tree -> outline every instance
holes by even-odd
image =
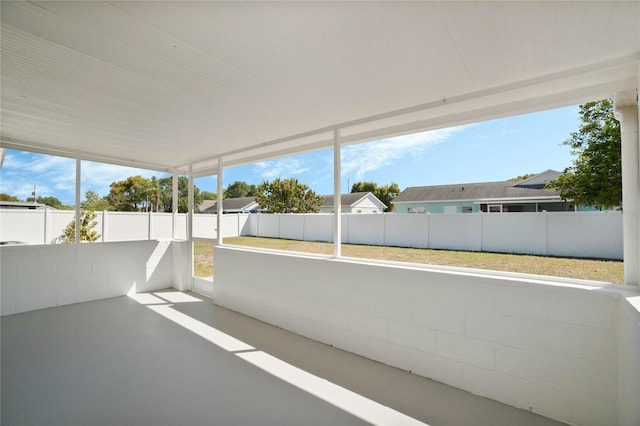
[[[3,193],[0,193],[0,201],[5,201],[16,202],[20,201],[17,197]]]
[[[301,183],[295,178],[281,180],[279,177],[271,182],[265,181],[257,187],[256,200],[262,208],[266,209],[271,213],[300,213],[319,212],[319,207],[323,201],[322,197],[317,195],[306,185]]]
[[[151,180],[139,176],[131,176],[124,180],[111,183],[109,196],[107,196],[110,203],[116,211],[140,211],[146,204],[148,189],[151,185]]]
[[[509,179],[508,181],[513,181],[513,182],[525,180],[534,176],[536,175],[534,173],[530,173],[528,174],[520,175],[514,178]]]
[[[161,190],[161,199],[162,211],[167,212],[172,212],[172,193],[173,177],[159,178],[158,180]],[[186,213],[188,210],[188,193],[189,179],[185,176],[178,176],[178,213]],[[204,199],[198,187],[194,185],[194,209],[197,213],[198,208],[197,207]]]
[[[109,202],[108,197],[101,197],[95,192],[91,190],[87,190],[85,194],[85,200],[81,202],[81,209],[91,211],[96,211],[113,210],[114,208]]]
[[[620,126],[618,121],[614,117],[612,100],[604,100],[579,105],[582,124],[577,132],[572,133],[569,139],[562,143],[571,147],[573,155],[577,156],[572,166],[565,169],[564,174],[549,183],[548,187],[556,189],[563,199],[571,199],[577,204],[595,206],[601,208],[613,208],[621,205],[622,201],[621,139]]]
[[[37,197],[37,203],[43,204],[56,209],[61,210],[69,210],[74,208],[70,205],[64,205],[58,198],[51,196],[45,197]],[[25,200],[28,202],[34,202],[34,197],[29,197]]]
[[[372,182],[357,182],[352,185],[351,193],[362,192],[370,192],[386,205],[385,212],[393,211],[394,206],[390,202],[401,192],[398,184],[392,182],[388,185],[380,186],[376,183]]]
[[[93,211],[81,211],[80,218],[80,240],[92,242],[97,240],[102,236],[92,229],[98,224],[96,220],[97,214]],[[66,244],[70,244],[75,242],[75,234],[76,224],[74,218],[67,226],[59,238]]]
[[[239,198],[243,197],[256,196],[257,191],[257,187],[254,185],[250,185],[243,181],[236,181],[233,183],[228,185],[227,189],[224,192],[224,198]]]
[[[200,194],[202,198],[202,200],[216,200],[217,198],[217,194],[209,191],[201,191]]]

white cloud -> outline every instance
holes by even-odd
[[[34,184],[38,196],[54,196],[66,204],[75,204],[75,177],[76,163],[75,159],[12,150],[8,150],[0,174],[0,192],[16,196],[21,199],[31,198]],[[87,190],[92,190],[102,196],[108,195],[111,182],[125,179],[130,176],[140,175],[147,178],[152,176],[163,177],[168,174],[154,171],[83,161],[81,165],[81,184],[82,198]]]
[[[139,169],[102,163],[83,161],[81,171],[82,179],[82,197],[84,197],[84,192],[91,190],[97,193],[101,196],[106,196],[109,192],[111,182],[120,181],[132,176],[140,175],[144,178],[150,178],[153,176],[160,178],[168,176],[168,173],[156,172],[149,170]]]
[[[467,126],[460,126],[451,128],[437,130],[402,136],[371,142],[347,146],[342,150],[341,174],[346,175],[354,173],[357,180],[362,180],[366,173],[374,171],[389,165],[399,159],[409,155],[415,155],[416,153],[447,140],[452,135]]]
[[[288,157],[275,160],[255,163],[254,172],[262,179],[270,180],[278,177],[283,178],[296,177],[312,169],[308,166],[301,159],[293,157]]]

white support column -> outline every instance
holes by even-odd
[[[172,239],[176,240],[177,223],[178,205],[179,207],[178,198],[178,175],[174,171],[172,179]]]
[[[223,245],[222,228],[223,201],[224,196],[223,191],[223,158],[219,156],[218,161],[217,188],[216,219],[216,236],[217,240],[216,245]]]
[[[333,229],[334,257],[341,257],[341,157],[340,134],[340,130],[336,129],[334,132],[334,142],[333,146],[334,154],[334,206]]]
[[[80,158],[76,158],[76,176],[75,199],[75,244],[80,244],[80,234],[81,222],[80,224],[81,208],[80,204],[81,196],[81,162]]]
[[[624,284],[640,286],[640,138],[638,125],[640,120],[636,90],[616,93],[614,105],[615,116],[620,122],[621,131],[622,157],[623,238],[624,250]]]
[[[188,187],[188,210],[187,221],[188,225],[187,232],[187,238],[189,242],[189,269],[188,267],[189,274],[189,278],[190,290],[194,289],[193,288],[194,258],[193,235],[193,221],[194,199],[194,181],[192,171],[192,166],[189,166]]]

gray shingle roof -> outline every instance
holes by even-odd
[[[256,201],[256,197],[242,197],[238,198],[228,198],[223,200],[223,209],[226,211],[231,210],[235,211],[239,211],[243,210],[252,205]],[[200,211],[202,213],[215,213],[217,210],[217,201],[212,201],[208,200],[210,201],[205,201],[201,204]],[[209,205],[203,210],[202,207],[206,203]]]
[[[341,206],[351,206],[364,197],[369,193],[367,192],[359,192],[355,193],[341,194]],[[332,207],[334,204],[334,194],[330,195],[324,195],[322,196],[324,200],[321,207]]]
[[[540,177],[541,175],[552,176],[546,171],[529,179],[517,182],[510,181],[475,183],[454,184],[444,185],[412,187],[408,187],[397,196],[392,203],[407,202],[476,200],[491,199],[509,199],[531,197],[540,197],[559,196],[555,190],[549,189],[542,189],[529,187],[529,185],[539,186],[545,181]],[[526,186],[521,185],[525,183]]]

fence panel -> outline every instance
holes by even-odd
[[[342,241],[346,243],[516,253],[613,259],[623,259],[623,232],[622,214],[615,212],[551,212],[547,213],[517,213],[423,214],[400,214],[368,215],[342,214]],[[222,217],[223,238],[242,235],[332,242],[333,238],[333,214],[229,214]],[[6,210],[0,210],[0,241],[20,241],[33,245],[54,243],[74,217],[75,211],[55,210]],[[169,213],[97,212],[95,231],[103,235],[98,241],[126,241],[156,239],[170,239],[172,235],[173,215]],[[216,215],[196,214],[194,218],[194,237],[216,238]],[[178,214],[176,218],[176,239],[187,239],[187,214]]]
[[[482,239],[481,214],[441,213],[428,215],[429,219],[429,248],[476,251],[482,250]]]
[[[342,242],[353,244],[384,245],[384,215],[380,214],[348,214],[342,216],[342,220],[347,223],[347,238]]]
[[[173,217],[171,213],[152,213],[151,216],[152,225],[151,228],[151,239],[172,239],[172,223]]]
[[[428,244],[428,225],[429,215],[425,214],[385,214],[384,235],[385,245],[403,247],[425,248]]]
[[[2,216],[0,222],[0,241],[6,242],[13,241],[18,241],[29,244],[45,244],[45,210],[29,210],[7,209],[2,211]]]
[[[197,214],[193,216],[193,236],[199,238],[209,238],[213,239],[217,238],[217,216],[210,214]]]
[[[280,216],[280,230],[279,232],[280,238],[296,240],[304,240],[304,230],[305,214],[284,214]]]
[[[492,213],[490,214],[480,214],[482,219],[482,251],[509,253],[523,253],[541,255],[545,255],[547,251],[547,234],[546,229],[547,217],[547,213]]]
[[[279,228],[280,214],[261,214],[257,215],[258,219],[257,236],[263,237],[276,238],[280,238]]]
[[[105,233],[103,237],[103,241],[124,241],[149,240],[149,213],[127,212],[108,212],[106,216]]]
[[[304,237],[306,241],[318,241],[333,242],[333,215],[329,214],[306,214],[304,222]]]
[[[622,214],[615,212],[582,212],[568,215],[555,213],[548,213],[548,254],[556,256],[584,257],[591,258],[623,259],[623,241]]]

